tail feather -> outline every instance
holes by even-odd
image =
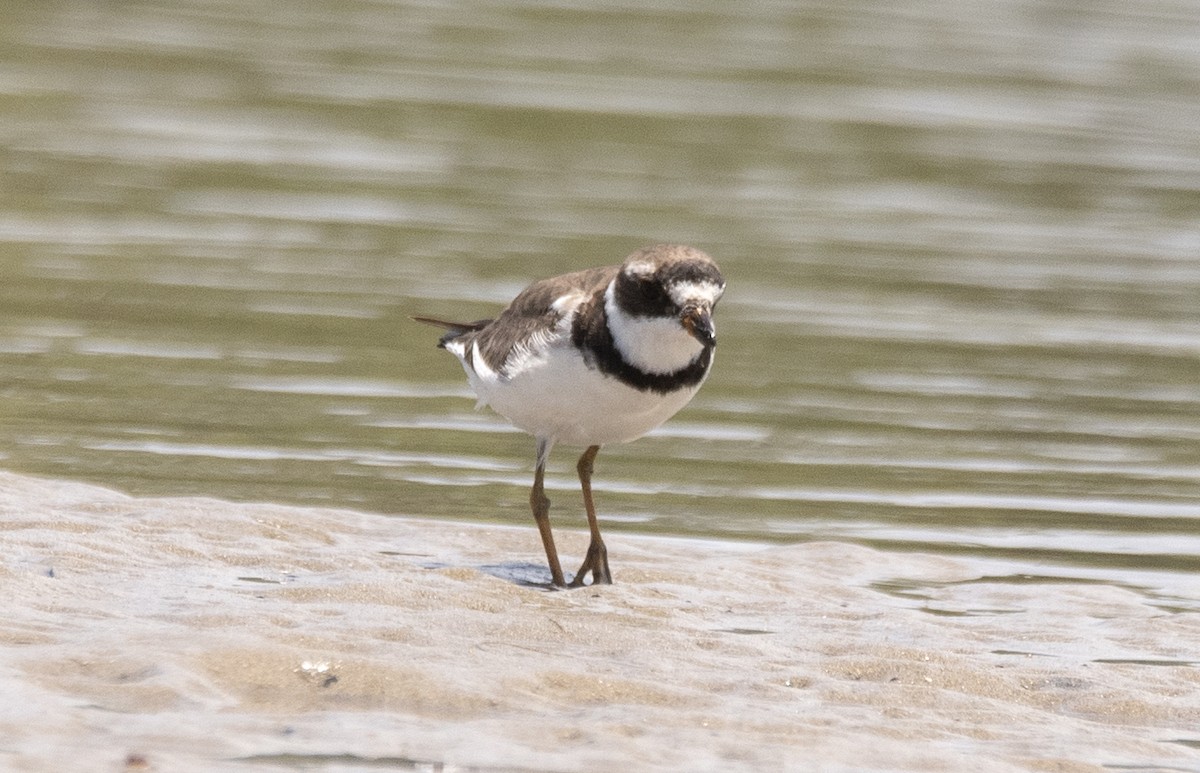
[[[446,343],[464,334],[481,330],[494,320],[485,319],[467,323],[450,321],[422,316],[411,316],[412,320],[442,328],[447,331],[439,341],[438,346],[444,348]]]

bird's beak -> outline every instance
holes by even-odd
[[[710,308],[699,306],[688,306],[681,316],[681,324],[689,333],[705,346],[714,346],[716,342],[715,329]]]

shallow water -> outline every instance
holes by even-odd
[[[169,4],[17,3],[0,37],[0,371],[0,466],[20,472],[101,483],[139,494],[191,494],[525,525],[533,443],[487,412],[476,413],[458,367],[408,315],[487,316],[533,278],[619,259],[647,241],[686,241],[715,255],[729,278],[715,372],[693,404],[650,438],[602,452],[595,481],[606,530],[775,541],[840,540],[893,550],[1019,561],[1033,576],[1137,588],[1170,613],[1200,612],[1200,169],[1199,18],[1192,3],[747,3],[600,9],[589,3],[408,5],[307,1],[270,15],[241,3],[187,0]],[[558,524],[581,525],[568,449],[552,459]],[[941,591],[896,588],[906,600]]]

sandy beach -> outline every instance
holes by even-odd
[[[545,578],[533,525],[485,526],[337,511],[192,499],[139,499],[97,487],[0,473],[0,519],[6,611],[0,624],[0,767],[10,770],[131,770],[778,770],[1005,771],[1200,770],[1200,616],[1165,610],[1135,588],[990,576],[972,561],[882,552],[836,542],[770,546],[611,534],[608,541],[616,585],[563,592],[530,585]],[[559,548],[573,567],[587,534],[562,528]]]

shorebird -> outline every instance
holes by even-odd
[[[589,269],[537,281],[521,292],[496,318],[462,323],[420,316],[413,319],[446,329],[438,345],[458,357],[481,407],[487,405],[536,440],[536,465],[529,503],[543,543],[554,587],[567,587],[554,542],[549,519],[550,502],[544,492],[544,470],[554,445],[584,446],[577,467],[591,538],[583,563],[568,586],[580,588],[589,572],[593,583],[611,584],[612,578],[594,507],[591,484],[594,460],[602,445],[632,441],[660,425],[688,403],[710,372],[716,339],[712,313],[726,286],[716,263],[706,253],[683,245],[661,244],[635,251],[619,265]]]

